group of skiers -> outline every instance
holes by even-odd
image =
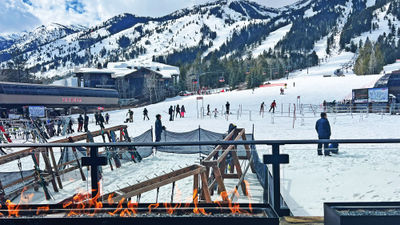
[[[96,125],[99,125],[101,129],[105,129],[104,125],[105,124],[103,123],[108,124],[109,122],[110,117],[108,113],[105,114],[105,117],[103,117],[102,113],[96,112],[94,116],[95,118]]]
[[[276,100],[273,100],[273,101],[270,106],[269,112],[275,113],[275,110],[277,106]],[[260,115],[263,115],[264,114],[265,106],[266,105],[263,101],[260,106]]]
[[[183,104],[180,108],[179,104],[175,106],[173,106],[171,105],[168,111],[169,117],[170,115],[169,121],[173,121],[175,119],[173,118],[178,118],[179,115],[181,117],[179,118],[184,118],[186,111],[185,107],[184,106]]]

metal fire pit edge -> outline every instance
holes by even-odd
[[[220,224],[238,225],[249,224],[279,225],[279,218],[276,212],[269,205],[261,204],[253,204],[252,206],[255,211],[260,212],[264,212],[266,216],[261,216],[243,215],[237,216],[227,213],[225,213],[214,204],[199,204],[197,208],[205,208],[207,212],[214,210],[214,212],[222,211],[222,213],[210,216],[196,215],[191,214],[183,215],[173,215],[169,216],[164,213],[159,216],[160,212],[166,212],[167,209],[160,202],[160,206],[156,209],[152,210],[154,212],[154,216],[151,215],[141,216],[141,210],[146,211],[150,204],[138,204],[138,216],[134,217],[104,216],[98,216],[90,217],[84,215],[80,216],[64,217],[68,209],[63,209],[61,205],[49,205],[49,212],[60,212],[59,214],[55,213],[44,213],[45,216],[28,215],[36,212],[35,210],[42,205],[21,205],[21,217],[0,217],[0,224],[3,225],[84,225],[92,224],[107,225],[125,225],[132,224],[149,225],[160,224],[189,225]],[[117,209],[117,204],[112,205],[106,205],[103,211]],[[190,212],[194,206],[192,203],[188,208],[180,209],[182,211]],[[2,208],[0,212],[6,215],[6,209]],[[246,209],[247,204],[243,204],[241,208]]]
[[[355,225],[359,224],[366,225],[400,225],[400,215],[367,215],[369,214],[361,215],[340,215],[337,210],[376,210],[374,211],[394,209],[400,210],[400,202],[338,202],[334,203],[324,203],[324,225]]]

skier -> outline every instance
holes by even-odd
[[[71,117],[68,124],[68,126],[67,133],[70,134],[74,132],[73,127],[72,129],[73,123]]]
[[[147,118],[149,120],[148,114],[148,110],[145,108],[144,107],[143,114],[144,118],[142,119],[145,120]]]
[[[81,114],[80,114],[78,118],[78,127],[77,131],[80,132],[82,132],[82,129],[84,120]]]
[[[89,118],[85,112],[84,117],[84,131],[87,132],[88,132],[88,128]]]
[[[99,125],[99,114],[97,111],[94,116],[95,118],[96,125]]]
[[[274,114],[276,106],[276,102],[274,99],[270,106],[269,112],[271,112],[271,110],[272,110]]]
[[[100,112],[98,116],[99,120],[99,124],[101,129],[105,129],[104,124],[102,124],[106,121],[105,120],[102,114]]]
[[[216,107],[213,112],[214,114],[214,118],[217,118],[218,114],[218,111]]]
[[[176,107],[176,113],[175,117],[177,118],[178,116],[178,114],[181,118],[180,111],[179,103]]]
[[[327,110],[327,103],[325,99],[323,102],[323,109],[325,113]]]
[[[156,115],[155,130],[156,141],[155,139],[156,143],[157,142],[161,141],[161,135],[162,131],[166,129],[165,126],[162,125],[161,119],[161,115],[159,114]],[[172,106],[171,107],[172,109]]]
[[[225,104],[226,108],[226,114],[229,115],[230,111],[230,104],[227,100],[226,106]]]
[[[280,95],[284,95],[284,89],[282,88],[280,88]]]
[[[109,122],[110,116],[107,112],[105,115],[105,124],[108,124]]]
[[[316,123],[315,128],[318,134],[318,138],[321,140],[322,139],[330,139],[331,133],[331,128],[329,122],[327,118],[327,114],[324,112],[321,113],[321,117]],[[330,152],[328,147],[329,145],[329,143],[324,143],[324,155],[326,156],[330,156]],[[322,155],[322,143],[318,143],[318,147],[317,151],[318,155]]]
[[[184,118],[185,114],[186,110],[185,112],[185,108],[184,105],[182,105],[181,110],[181,118]]]
[[[174,112],[173,107],[174,106],[170,106],[168,113],[169,113],[170,117],[169,121],[173,121]]]
[[[262,102],[260,108],[260,115],[264,115],[264,110],[265,104],[266,103]]]
[[[208,103],[207,108],[207,115],[210,115],[210,105]]]

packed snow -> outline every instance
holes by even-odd
[[[259,140],[290,139],[313,139],[317,137],[314,128],[319,113],[313,114],[309,104],[320,110],[322,101],[342,100],[351,98],[351,89],[371,87],[381,75],[362,76],[348,75],[344,77],[324,77],[312,71],[334,70],[335,66],[329,65],[310,69],[311,73],[307,75],[306,71],[298,72],[285,79],[274,81],[274,83],[287,83],[288,87],[285,91],[285,95],[279,95],[279,86],[274,87],[256,88],[254,92],[250,90],[234,91],[204,96],[204,108],[209,104],[212,112],[215,108],[221,112],[226,101],[230,101],[232,114],[227,121],[220,113],[215,119],[214,115],[197,118],[196,96],[176,97],[157,104],[146,106],[149,111],[150,121],[143,121],[142,115],[143,107],[134,108],[135,119],[133,124],[128,123],[130,135],[137,136],[154,126],[155,114],[161,113],[163,124],[169,130],[177,132],[190,131],[199,127],[217,132],[226,132],[230,122],[251,132],[254,123],[255,138]],[[400,198],[400,170],[396,165],[399,160],[396,145],[371,145],[340,145],[340,154],[331,157],[317,156],[315,145],[287,145],[282,148],[282,152],[290,155],[290,164],[282,166],[282,194],[295,216],[323,216],[323,203],[339,201],[390,201]],[[200,162],[198,154],[190,155],[181,155],[156,152],[158,153],[136,164],[131,162],[123,164],[122,168],[113,171],[107,166],[103,168],[102,193],[108,193],[167,172]],[[396,138],[398,129],[397,116],[370,114],[328,114],[328,118],[331,122],[333,139],[373,138]],[[77,170],[63,177],[64,189],[57,193],[52,193],[54,199],[51,203],[60,201],[80,191],[89,191],[90,181],[82,183]],[[255,175],[249,172],[246,177],[249,182],[253,202],[261,202],[263,191]],[[178,192],[175,192],[175,199],[186,200],[191,196],[192,178],[177,182]],[[178,118],[174,121],[168,121],[167,107],[177,104],[184,105],[187,111],[185,118]],[[303,119],[300,114],[293,125],[293,117],[289,112],[289,106],[297,102],[298,96],[306,111]],[[110,111],[111,121],[108,127],[122,124],[126,117],[127,110]],[[263,118],[259,113],[260,102],[265,102],[268,107],[271,101],[276,99],[278,107],[274,115],[266,112]],[[159,202],[168,201],[171,196],[171,184],[160,190]],[[141,196],[141,202],[155,202],[155,192],[149,192]],[[1,167],[2,171],[19,171],[14,162]],[[38,191],[33,199],[34,202],[49,203],[43,199],[43,194]],[[33,168],[29,157],[23,159],[23,169],[27,170]],[[257,146],[260,156],[270,151],[270,147]],[[232,190],[237,181],[227,181],[228,190]],[[98,130],[93,121],[89,126],[89,130]],[[236,115],[241,104],[243,111],[241,116]],[[238,201],[247,202],[248,198],[241,196]],[[101,142],[101,137],[95,140]]]

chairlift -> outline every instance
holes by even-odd
[[[225,81],[224,77],[222,76],[219,77],[219,82],[222,83],[226,82]]]

